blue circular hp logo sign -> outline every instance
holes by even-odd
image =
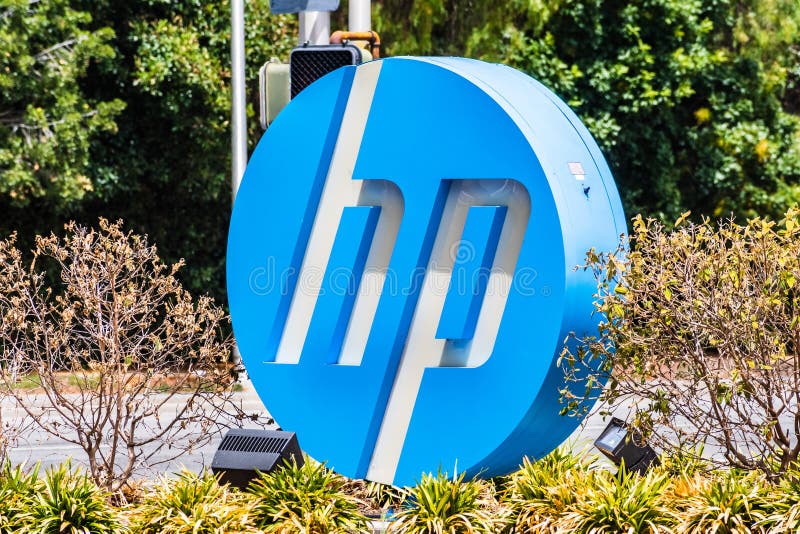
[[[509,68],[465,59],[396,58],[340,69],[311,85],[289,104],[262,139],[250,162],[233,210],[228,247],[228,288],[234,331],[247,368],[270,413],[283,427],[296,432],[305,451],[343,474],[386,483],[411,484],[425,471],[459,471],[490,476],[514,470],[524,455],[539,456],[551,451],[573,431],[579,421],[559,416],[558,392],[563,377],[555,363],[567,334],[593,332],[599,318],[592,315],[593,276],[574,269],[589,248],[613,250],[626,224],[612,176],[596,144],[574,113],[552,93],[528,76]]]

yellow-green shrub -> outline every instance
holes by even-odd
[[[227,485],[221,485],[213,475],[207,472],[198,475],[184,470],[179,476],[173,479],[164,479],[146,496],[140,504],[132,509],[130,514],[131,529],[136,534],[223,534],[250,531],[249,514],[251,506],[243,493],[233,490]]]
[[[556,522],[580,497],[592,482],[594,476],[591,472],[592,459],[573,454],[568,448],[561,447],[535,462],[525,458],[520,469],[510,475],[501,499],[512,511],[512,522],[515,532],[551,532],[556,530]]]
[[[388,532],[402,534],[485,533],[497,532],[506,522],[504,510],[498,506],[494,498],[492,489],[487,482],[479,480],[465,480],[464,473],[450,477],[440,472],[436,476],[429,474],[423,474],[419,483],[407,490],[408,494],[407,502],[389,524]]]
[[[558,519],[557,524],[561,531],[592,534],[597,533],[655,533],[668,531],[673,518],[668,503],[664,497],[670,479],[664,474],[653,470],[642,476],[621,468],[615,476],[605,471],[598,471],[589,480],[586,489],[578,495],[575,501],[563,515]]]
[[[22,523],[18,531],[25,534],[114,534],[123,530],[117,511],[112,508],[108,502],[109,494],[101,490],[88,475],[81,471],[72,469],[68,462],[56,467],[46,469],[43,482],[30,484],[34,489],[24,500],[24,508],[16,519]],[[27,480],[17,479],[27,486]]]
[[[718,473],[703,484],[699,484],[695,493],[688,496],[685,502],[680,504],[677,516],[676,532],[696,534],[717,533],[748,534],[752,532],[767,532],[762,525],[766,518],[769,507],[768,496],[768,489],[765,479],[759,474],[744,474],[732,470]]]
[[[367,530],[367,519],[360,511],[355,498],[345,493],[343,487],[346,479],[329,470],[323,465],[307,459],[304,465],[298,467],[294,461],[268,474],[263,473],[251,483],[247,490],[250,497],[253,501],[252,514],[254,524],[266,532],[316,534],[361,532]]]
[[[743,225],[732,221],[686,223],[683,216],[672,231],[652,219],[634,218],[629,253],[623,247],[615,254],[588,253],[586,267],[594,272],[598,282],[597,311],[605,317],[596,334],[567,343],[561,359],[568,385],[561,391],[566,411],[581,411],[597,397],[614,407],[636,399],[628,422],[656,447],[671,454],[684,451],[686,446],[706,445],[722,452],[721,464],[747,470],[760,470],[776,481],[800,456],[800,404],[795,400],[800,377],[800,247],[800,209],[790,209],[780,223],[756,217]]]

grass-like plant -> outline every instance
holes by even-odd
[[[60,466],[47,469],[41,485],[32,481],[33,474],[25,475],[20,472],[14,472],[15,483],[24,488],[35,487],[37,491],[27,499],[23,511],[16,519],[25,524],[18,531],[27,534],[100,534],[121,532],[122,528],[116,512],[108,503],[108,494],[97,487],[90,477],[81,471],[72,469],[68,461]]]
[[[673,478],[680,478],[678,477],[690,478],[695,475],[711,471],[711,467],[710,462],[704,459],[703,453],[704,449],[702,445],[691,449],[680,448],[669,454],[661,455],[657,469],[662,472]]]
[[[368,519],[360,512],[357,500],[343,491],[345,479],[331,471],[322,465],[307,458],[303,466],[299,466],[293,461],[268,474],[262,473],[248,486],[248,491],[255,499],[252,510],[253,522],[265,532],[315,534],[364,532],[368,529]]]
[[[679,506],[676,532],[698,534],[740,534],[771,531],[764,527],[770,505],[768,501],[768,488],[762,476],[755,474],[743,474],[735,470],[719,473],[700,486],[698,490],[688,496],[684,504]]]
[[[406,491],[402,488],[387,484],[368,481],[365,484],[365,489],[364,493],[367,498],[378,506],[384,509],[388,509],[400,505],[405,499],[406,495]]]
[[[550,532],[556,530],[555,522],[579,497],[591,479],[589,472],[592,463],[592,459],[573,454],[568,447],[560,447],[543,458],[535,461],[525,458],[520,469],[509,476],[501,499],[513,512],[513,526],[515,532]]]
[[[7,461],[3,464],[0,474],[0,534],[11,534],[19,531],[24,527],[26,505],[41,488],[42,484],[38,477],[39,471],[39,465],[34,466],[32,470],[26,471],[23,466],[12,467],[11,463]]]
[[[765,512],[766,517],[758,524],[771,533],[793,533],[800,532],[800,472],[797,465],[793,467],[779,484],[771,488],[766,498],[769,508]]]
[[[358,479],[350,479],[345,481],[342,491],[352,496],[360,503],[362,512],[368,517],[378,518],[382,517],[384,518],[405,501],[407,494],[405,489],[393,485]]]
[[[184,470],[177,478],[164,480],[134,509],[131,520],[133,532],[137,534],[216,534],[245,531],[248,527],[248,513],[250,507],[242,493],[233,491],[226,485],[221,485],[211,473],[205,472],[198,475]]]
[[[770,491],[765,498],[768,504],[763,511],[765,516],[757,525],[767,532],[778,534],[800,532],[800,479],[787,477],[774,487]]]
[[[667,532],[672,521],[671,511],[664,498],[669,482],[668,476],[663,473],[652,471],[643,476],[622,468],[615,476],[605,471],[596,471],[586,489],[558,520],[558,527],[564,531],[589,534],[604,533],[625,533],[629,534]]]
[[[406,506],[397,513],[389,524],[387,532],[407,534],[486,533],[498,531],[506,522],[506,514],[494,499],[492,489],[487,482],[476,480],[465,480],[464,473],[451,477],[440,472],[435,476],[425,473],[418,484],[408,490],[408,500]]]

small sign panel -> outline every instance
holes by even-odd
[[[338,9],[339,5],[339,0],[270,0],[270,13],[277,14],[296,13],[304,11],[334,11]]]

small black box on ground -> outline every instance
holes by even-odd
[[[243,489],[257,476],[257,471],[268,473],[277,468],[283,467],[284,461],[293,459],[299,467],[304,464],[303,456],[295,433],[282,431],[251,429],[231,429],[226,433],[213,458],[211,466],[213,474],[219,474],[221,482]]]
[[[617,465],[624,463],[628,470],[643,473],[650,466],[659,464],[657,453],[648,445],[644,443],[640,435],[636,432],[629,431],[625,422],[617,418],[614,417],[594,443],[597,449]]]

